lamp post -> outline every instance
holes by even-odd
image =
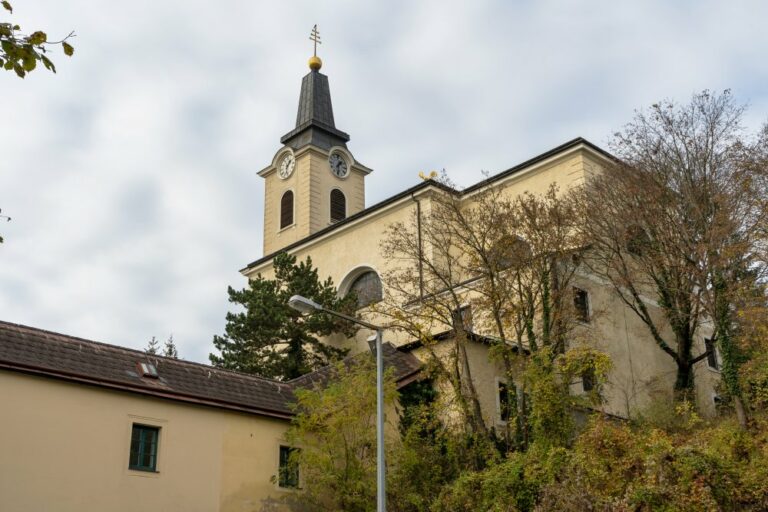
[[[299,295],[294,295],[289,299],[288,304],[291,308],[305,314],[316,312],[322,312],[362,326],[375,331],[375,344],[377,387],[377,416],[376,420],[377,432],[377,512],[386,512],[386,493],[384,435],[384,409],[383,376],[382,335],[383,328],[341,313],[328,309],[309,299]]]

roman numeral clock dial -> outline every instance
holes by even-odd
[[[292,153],[287,153],[282,159],[279,165],[278,172],[279,176],[283,179],[287,179],[292,173],[294,169],[295,165],[295,159]]]

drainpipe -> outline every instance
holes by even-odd
[[[422,258],[423,258],[422,238],[421,219],[421,207],[420,200],[416,198],[412,191],[411,196],[412,200],[416,203],[417,217],[417,230],[418,244],[419,258],[418,262],[419,278],[419,296],[423,301],[424,293],[423,266]]]

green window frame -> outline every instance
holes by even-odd
[[[132,429],[129,463],[129,469],[133,470],[153,472],[157,472],[157,451],[160,428],[141,424],[133,424]]]
[[[291,455],[299,450],[288,446],[280,445],[279,448],[279,464],[278,485],[282,488],[299,488],[299,468],[295,460],[291,460]]]

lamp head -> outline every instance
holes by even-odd
[[[294,295],[289,299],[288,304],[290,307],[304,314],[311,313],[315,311],[321,311],[323,310],[322,306],[315,302],[309,299],[299,295]]]

